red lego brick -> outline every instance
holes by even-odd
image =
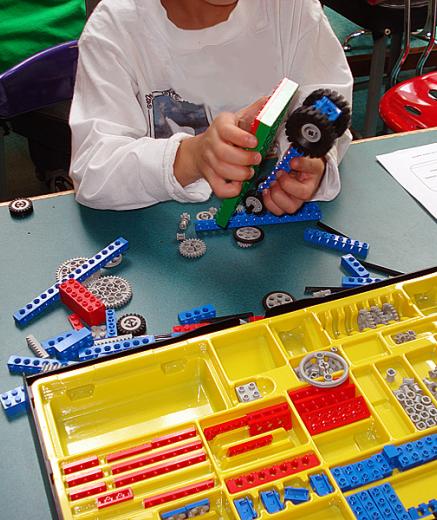
[[[206,460],[206,454],[203,450],[201,453],[180,458],[176,460],[148,468],[123,476],[115,478],[114,481],[116,487],[121,487],[125,485],[144,480],[189,466],[203,462]]]
[[[118,451],[107,455],[105,460],[109,463],[114,462],[118,460],[143,453],[152,450],[152,444],[149,442],[138,446]]]
[[[158,453],[151,454],[140,458],[120,463],[112,467],[112,473],[115,474],[121,473],[126,471],[151,464],[193,451],[198,450],[202,448],[202,442],[198,440],[180,446],[162,451]]]
[[[153,449],[177,442],[190,438],[194,437],[198,434],[195,427],[190,427],[190,428],[159,437],[151,441],[152,447]]]
[[[247,414],[249,433],[251,436],[283,427],[286,430],[292,429],[291,412],[287,403],[280,403],[280,404],[265,408],[249,414]]]
[[[210,489],[214,487],[214,480],[210,479],[205,481],[194,484],[189,485],[163,494],[155,495],[145,499],[143,502],[144,508],[149,508],[181,498],[194,494],[199,493],[205,490]]]
[[[208,441],[212,440],[218,435],[232,430],[241,428],[247,425],[247,415],[239,418],[212,426],[204,428],[203,432],[205,437]]]
[[[68,316],[68,319],[71,325],[74,330],[81,330],[84,326],[79,317],[76,314],[72,314]]]
[[[66,477],[65,482],[68,487],[72,487],[102,478],[104,476],[103,471],[99,468],[95,468],[83,473],[71,475]]]
[[[183,325],[179,325],[173,326],[172,331],[175,333],[182,333],[191,331],[210,324],[207,322],[203,322],[201,323],[187,324]]]
[[[266,316],[252,316],[248,318],[248,322],[253,322],[258,321],[266,318],[264,317]]]
[[[327,431],[355,422],[371,416],[370,412],[362,396],[359,396],[349,400],[333,404],[333,405],[304,414],[300,415],[311,435],[315,435]]]
[[[91,456],[77,461],[65,463],[61,464],[61,468],[64,474],[66,475],[99,465],[99,460],[97,456]]]
[[[257,486],[266,483],[278,480],[278,479],[318,466],[320,463],[317,457],[312,451],[306,454],[289,460],[282,461],[275,465],[271,466],[236,477],[225,480],[226,485],[230,493],[237,493]]]
[[[97,498],[97,506],[99,510],[103,508],[121,503],[134,498],[134,494],[131,488],[126,488],[126,489],[113,492],[102,496]]]
[[[106,308],[102,301],[94,295],[78,281],[74,279],[70,279],[59,285],[59,292],[61,301],[73,311],[84,321],[89,325],[98,325],[106,322]]]
[[[235,456],[258,448],[266,446],[272,443],[273,437],[272,435],[268,435],[259,438],[251,440],[228,447],[227,456],[230,457]]]
[[[356,390],[355,386],[351,383],[343,388],[343,386],[338,388],[326,389],[325,393],[320,394],[316,396],[310,396],[294,402],[296,408],[300,414],[309,413],[318,409],[324,408],[336,403],[351,399],[355,397]]]
[[[70,492],[69,497],[70,501],[73,501],[88,497],[102,492],[107,490],[107,486],[103,481],[98,483],[93,483],[92,485]]]
[[[319,388],[311,385],[307,385],[302,388],[295,390],[289,391],[288,394],[290,398],[294,403],[308,397],[312,397],[320,395],[326,393],[327,390],[340,390],[350,384],[349,377],[340,385],[334,388],[329,389],[323,388]]]

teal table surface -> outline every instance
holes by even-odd
[[[31,355],[25,343],[25,335],[32,334],[42,341],[70,328],[65,307],[58,303],[23,328],[17,328],[11,315],[51,285],[58,265],[66,259],[81,256],[91,256],[120,235],[129,240],[130,247],[121,265],[106,274],[123,276],[132,284],[134,295],[130,303],[116,313],[138,312],[146,316],[149,333],[166,333],[177,323],[178,312],[211,302],[219,315],[248,311],[263,313],[261,301],[265,294],[274,290],[287,290],[300,299],[306,285],[339,286],[343,273],[340,268],[340,253],[313,247],[304,242],[303,234],[308,222],[265,227],[265,240],[253,248],[241,249],[234,242],[231,231],[205,237],[208,253],[198,260],[189,260],[180,256],[177,249],[176,234],[180,214],[187,210],[194,220],[197,212],[213,205],[215,201],[193,205],[170,202],[142,210],[123,212],[95,211],[78,205],[70,194],[34,200],[34,215],[20,220],[10,218],[8,207],[0,207],[1,274],[0,279],[0,328],[2,339],[0,349],[0,392],[21,385],[21,378],[8,373],[6,362],[11,354]],[[437,130],[353,144],[341,165],[342,191],[335,201],[321,204],[324,222],[352,237],[370,243],[368,261],[406,272],[437,265],[437,223],[376,161],[375,155],[408,147],[436,142]],[[1,499],[0,518],[46,520],[52,517],[32,437],[28,418],[24,416],[10,422],[0,413],[1,463],[0,493]],[[195,234],[192,223],[187,234]]]

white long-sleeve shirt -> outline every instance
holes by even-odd
[[[72,161],[70,174],[74,182],[78,202],[94,208],[123,210],[143,207],[171,199],[196,202],[207,200],[212,191],[203,178],[183,188],[174,177],[173,164],[180,141],[205,130],[214,117],[222,111],[235,112],[270,92],[286,76],[301,85],[291,107],[295,109],[310,92],[321,87],[332,88],[352,100],[352,77],[342,49],[325,16],[318,0],[239,0],[228,20],[212,27],[199,30],[182,30],[171,22],[159,0],[102,0],[86,25],[79,43],[79,62],[70,119],[72,134]],[[350,143],[349,132],[338,140],[329,153],[326,172],[314,200],[332,200],[341,189],[337,165]],[[278,141],[281,153],[289,146],[282,129]]]

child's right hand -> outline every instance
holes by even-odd
[[[254,174],[252,166],[260,163],[262,159],[261,154],[257,152],[247,150],[243,148],[254,148],[257,144],[257,138],[248,131],[251,123],[267,99],[263,97],[248,107],[236,113],[223,112],[218,115],[204,133],[182,142],[178,154],[184,155],[184,149],[191,154],[191,161],[197,178],[204,177],[216,195],[221,198],[229,198],[239,195],[243,181],[249,180]],[[185,185],[190,183],[178,178],[177,172],[178,160],[178,155],[175,162],[175,174],[181,184]],[[184,161],[180,161],[180,166],[182,170]]]

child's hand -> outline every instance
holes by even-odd
[[[293,172],[289,174],[283,171],[278,172],[277,177],[277,181],[273,182],[270,189],[263,192],[263,198],[266,208],[275,215],[279,216],[285,213],[293,213],[299,209],[305,202],[311,200],[317,190],[324,175],[326,162],[325,159],[319,158],[298,157],[293,159],[290,164]]]
[[[243,149],[245,148],[254,148],[257,144],[257,138],[248,132],[251,123],[267,99],[263,97],[248,107],[236,113],[222,113],[217,116],[207,130],[202,134],[184,142],[191,147],[195,171],[199,175],[207,180],[216,195],[221,198],[228,198],[236,196],[240,193],[243,181],[250,179],[254,173],[251,166],[259,164],[263,160],[260,153]]]

